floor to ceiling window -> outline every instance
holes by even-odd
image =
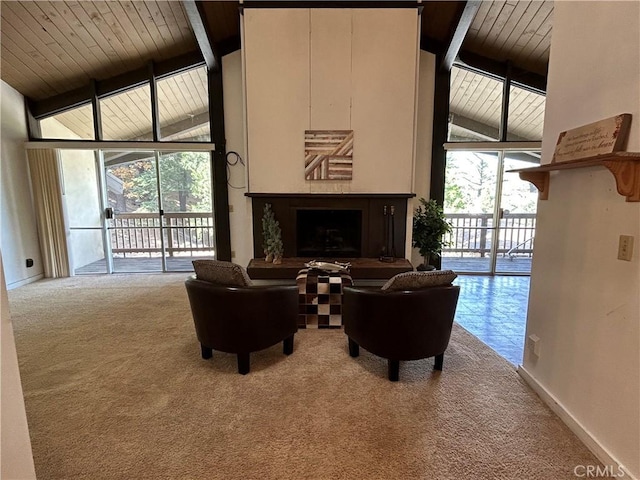
[[[530,272],[535,225],[537,192],[528,182],[521,181],[517,174],[509,173],[510,169],[529,167],[532,161],[540,161],[536,152],[477,151],[453,151],[447,152],[447,163],[444,208],[445,214],[453,226],[452,233],[446,238],[448,245],[442,255],[442,266],[460,272],[525,274]]]
[[[39,124],[42,139],[91,140],[102,142],[97,148],[81,150],[71,142],[62,148],[58,147],[62,179],[65,186],[64,200],[71,255],[72,270],[75,274],[165,271],[191,271],[193,258],[216,257],[216,236],[213,194],[212,151],[209,106],[208,73],[205,66],[198,67],[157,76],[151,74],[147,81],[99,94],[96,99],[40,119]]]
[[[494,78],[474,71],[453,67],[451,75],[450,111],[446,162],[444,212],[454,227],[447,239],[448,244],[442,253],[442,266],[462,273],[509,274],[529,274],[535,236],[537,190],[509,170],[539,165],[544,111],[544,95],[512,84],[505,90],[505,79]]]
[[[212,210],[211,153],[195,151],[111,151],[61,150],[60,155],[64,189],[63,195],[70,237],[72,271],[77,274],[171,271],[192,271],[192,260],[215,256],[214,214]]]

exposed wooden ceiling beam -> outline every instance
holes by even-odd
[[[106,152],[104,156],[104,160],[105,166],[111,166],[152,158],[154,157],[154,151],[142,152],[126,152]]]
[[[472,69],[492,74],[501,78],[505,78],[507,74],[507,62],[501,62],[467,51],[462,50],[459,55],[459,59],[455,63],[462,66],[466,66]],[[546,76],[525,70],[516,66],[512,62],[510,74],[511,81],[536,93],[545,94],[547,81]]]
[[[449,122],[453,125],[472,133],[477,136],[481,136],[484,140],[495,141],[499,139],[499,130],[498,128],[461,115],[453,112],[451,112],[449,116]],[[534,140],[523,138],[511,132],[509,133],[510,141],[532,141]],[[460,141],[458,140],[450,140],[453,141]]]
[[[209,122],[209,110],[196,114],[192,117],[187,118],[168,125],[161,126],[160,137],[160,141],[172,141],[184,134],[195,130],[205,125]],[[132,140],[143,140],[149,137],[149,131],[144,134]]]
[[[171,141],[176,139],[180,136],[198,129],[205,125],[209,122],[209,112],[207,111],[197,114],[191,117],[161,128],[161,140],[166,141]]]
[[[453,64],[464,67],[502,79],[506,78],[507,70],[507,62],[500,62],[466,50],[462,48],[458,54],[458,58]],[[535,93],[545,94],[546,90],[546,76],[517,67],[511,63],[511,78],[512,82]],[[437,40],[427,36],[422,36],[421,41],[420,48],[436,55],[442,54],[444,50],[444,45]]]
[[[172,141],[181,135],[197,129],[205,125],[209,122],[209,112],[207,111],[195,115],[191,118],[184,119],[161,128],[161,141]],[[111,165],[125,163],[150,157],[149,152],[124,152],[111,152],[105,156],[105,165]],[[144,134],[130,141],[143,140],[149,138],[149,132]]]
[[[455,24],[451,30],[450,37],[440,64],[440,69],[446,71],[450,70],[457,57],[467,33],[482,2],[479,0],[470,0],[465,2],[464,7],[461,8]]]
[[[215,51],[209,35],[207,31],[204,14],[201,10],[196,0],[183,0],[184,8],[201,52],[205,60],[208,69],[213,70],[217,70],[220,65],[220,60]]]
[[[216,43],[216,47],[217,51],[221,57],[237,51],[241,49],[241,39],[239,35],[238,36],[234,36],[226,39],[220,42]]]
[[[441,55],[444,53],[445,45],[440,41],[427,35],[422,34],[420,41],[420,48],[425,51],[432,53],[435,55]]]

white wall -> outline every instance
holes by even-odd
[[[228,155],[228,162],[236,165],[230,165],[228,169],[228,192],[229,204],[233,211],[229,214],[231,234],[231,244],[233,256],[232,261],[246,267],[253,256],[253,240],[251,199],[244,195],[247,190],[247,176],[246,167],[233,155]],[[227,152],[237,152],[242,159],[246,159],[243,102],[242,65],[242,51],[237,51],[222,58],[223,83],[226,146]]]
[[[0,477],[4,479],[36,479],[24,402],[9,306],[2,261],[2,255],[0,251],[0,280],[1,374],[0,399],[1,411],[0,415],[1,421],[0,457],[2,460],[0,466]]]
[[[613,176],[602,166],[553,173],[551,178],[549,200],[539,202],[535,249],[532,271],[527,335],[534,334],[540,337],[541,354],[537,359],[527,347],[522,373],[553,398],[577,430],[605,461],[608,455],[638,477],[640,473],[640,249],[640,203],[630,203],[617,193]],[[550,161],[559,132],[621,113],[631,113],[633,118],[628,151],[640,151],[640,2],[556,2],[549,72],[543,144],[543,164]],[[622,234],[635,236],[636,248],[631,262],[617,260],[618,237]]]
[[[4,255],[5,278],[9,289],[42,278],[44,271],[41,257],[31,193],[27,162],[23,143],[27,140],[27,130],[25,117],[23,96],[3,81],[1,81],[0,90],[1,117],[0,142],[0,246]],[[30,268],[26,267],[26,258],[34,259],[34,266]]]
[[[243,15],[246,83],[248,152],[250,191],[274,193],[407,193],[413,188],[414,127],[418,36],[418,18],[416,9],[346,9],[317,11],[313,9],[247,9]],[[304,131],[308,129],[350,129],[354,130],[353,181],[307,181],[304,177]]]
[[[429,191],[432,145],[435,62],[435,55],[420,50],[419,81],[418,86],[416,152],[413,192],[417,195],[415,201],[408,204],[411,213],[419,197],[429,198]],[[230,214],[231,240],[232,250],[235,254],[233,261],[246,267],[253,256],[251,199],[244,195],[247,191],[247,168],[239,163],[229,167],[229,202],[233,210]],[[245,160],[242,72],[242,52],[238,51],[223,57],[223,80],[225,119],[225,132],[227,143],[227,151],[236,151]],[[319,109],[312,113],[315,119],[314,128],[330,128],[322,124],[322,120],[335,114],[339,100],[317,104],[326,106],[324,111]],[[316,91],[316,95],[338,95],[334,89],[319,84],[312,92]],[[422,259],[416,249],[411,260],[420,263]],[[233,163],[237,160],[231,154],[228,161]],[[411,231],[411,216],[409,214],[408,231]],[[406,252],[411,251],[409,237]],[[319,12],[334,12],[330,9]]]
[[[271,9],[267,11],[247,8],[244,12],[244,44],[247,117],[248,159],[250,188],[251,192],[304,192],[303,156],[304,152],[304,130],[309,128],[309,9]]]
[[[411,214],[419,204],[418,199],[423,198],[429,199],[430,187],[433,127],[436,58],[434,54],[420,50],[419,55],[419,72],[417,118],[416,151],[413,191],[417,196],[409,203],[408,209]],[[413,265],[418,265],[424,261],[418,250],[411,248],[410,237],[406,252],[410,252],[410,260]],[[407,226],[407,232],[412,232],[412,215]]]

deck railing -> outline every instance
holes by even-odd
[[[151,256],[162,252],[161,236],[164,231],[165,248],[168,256],[181,255],[190,255],[196,253],[213,252],[215,243],[213,213],[187,213],[165,213],[163,217],[164,221],[162,225],[158,213],[137,213],[117,214],[110,221],[109,227],[111,238],[112,252],[126,257],[133,254],[147,254]]]
[[[167,213],[163,216],[164,224],[162,230],[158,214],[144,213],[117,214],[110,222],[110,231],[113,253],[123,256],[145,254],[152,256],[162,252],[160,236],[164,230],[166,251],[169,256],[195,254],[214,251],[215,245],[213,213],[188,213]],[[443,255],[449,257],[456,256],[461,257],[476,256],[485,257],[489,255],[496,231],[493,227],[493,216],[489,214],[446,214],[447,219],[453,224],[452,233],[444,237],[449,244],[443,251]],[[498,256],[509,257],[519,256],[532,257],[536,223],[536,215],[523,213],[506,213],[501,221],[497,252]]]
[[[449,245],[443,249],[443,256],[477,256],[484,257],[489,255],[496,233],[494,227],[492,214],[446,214],[446,218],[450,221],[453,227],[451,234],[445,235],[445,240]],[[525,213],[505,213],[500,223],[497,251],[498,256],[521,256],[532,257],[533,243],[535,235],[536,215]]]

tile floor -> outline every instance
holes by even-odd
[[[530,276],[481,276],[459,275],[454,283],[461,287],[455,320],[464,328],[488,345],[498,353],[516,366],[522,364],[529,289]]]

